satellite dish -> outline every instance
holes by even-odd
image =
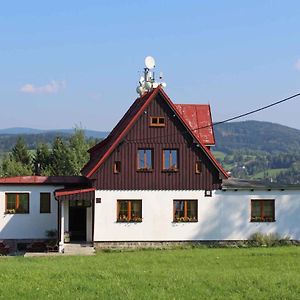
[[[147,56],[145,59],[145,64],[148,69],[153,69],[155,66],[155,61],[153,57],[151,56]]]

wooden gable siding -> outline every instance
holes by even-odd
[[[94,186],[98,189],[143,190],[151,190],[153,189],[166,190],[172,189],[177,190],[181,189],[192,190],[206,190],[219,189],[221,184],[219,177],[219,173],[215,166],[211,163],[201,149],[197,147],[192,138],[170,108],[162,99],[159,94],[149,105],[145,111],[129,131],[125,139],[115,150],[99,169],[95,172],[91,179],[94,179]],[[153,172],[137,172],[137,152],[139,148],[149,148],[153,149]],[[178,162],[179,168],[178,172],[162,172],[162,151],[167,148],[178,149]],[[149,127],[150,116],[154,116],[165,117],[165,127]],[[113,171],[113,165],[115,161],[121,161],[121,172],[116,175]],[[195,169],[195,163],[200,160],[202,161],[202,170],[201,174],[196,174]]]

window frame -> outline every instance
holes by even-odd
[[[176,148],[164,148],[162,151],[162,171],[165,172],[178,172],[179,170],[179,150]],[[176,168],[170,168],[172,167],[166,168],[165,167],[166,160],[165,155],[165,151],[170,151],[169,154],[169,161],[170,167],[172,164],[172,151],[176,151]]]
[[[173,223],[194,223],[198,222],[198,199],[174,199],[173,202]],[[188,214],[188,202],[195,202],[196,204],[196,218],[191,220],[192,217],[189,217]],[[183,209],[184,211],[184,217],[176,218],[176,202],[180,202],[178,201],[183,201],[184,203]]]
[[[26,192],[6,192],[5,195],[5,214],[29,214],[30,212],[30,193]],[[21,195],[27,195],[27,208],[25,212],[22,212],[18,211],[18,207],[17,206],[19,205],[19,196]],[[12,209],[8,209],[7,207],[8,203],[8,195],[14,195],[16,196],[15,201],[15,207],[17,208]]]
[[[151,148],[138,148],[137,153],[137,171],[140,172],[152,172],[153,170],[154,150]],[[144,151],[144,156],[143,158],[146,165],[148,165],[147,160],[147,151],[151,151],[151,164],[150,168],[146,167],[142,168],[140,166],[140,158],[139,153],[140,155],[140,151]]]
[[[150,127],[165,127],[165,117],[154,116],[150,116]],[[157,120],[157,122],[152,122],[155,120]]]
[[[202,161],[201,160],[197,160],[195,163],[195,173],[197,174],[201,174],[202,172]]]
[[[117,160],[118,161],[114,161],[113,168],[113,173],[116,174],[122,173],[121,172],[121,161]]]
[[[269,223],[276,222],[275,215],[275,199],[251,199],[250,204],[250,222],[255,223]],[[265,216],[264,213],[264,207],[266,202],[271,203],[272,203],[272,216]],[[260,216],[253,216],[253,205],[251,205],[255,202],[259,202],[260,204]]]
[[[142,214],[143,209],[142,204],[142,200],[140,199],[117,199],[117,223],[141,223],[143,219]],[[132,209],[131,211],[132,206],[132,202],[139,202],[140,204],[140,216],[134,219],[132,219]],[[124,218],[121,219],[119,215],[120,215],[120,207],[122,202],[128,202],[127,205],[127,214],[126,219]]]
[[[49,192],[40,192],[40,213],[43,214],[50,214],[51,212],[51,193]],[[48,195],[49,197],[48,202],[49,200],[49,209],[46,211],[42,211],[42,195]]]

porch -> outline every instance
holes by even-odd
[[[55,198],[58,202],[59,206],[58,213],[58,227],[59,249],[59,253],[64,253],[66,249],[66,244],[70,243],[75,245],[78,244],[89,244],[93,243],[93,232],[94,214],[94,210],[95,188],[75,188],[71,189],[61,189],[55,191]]]

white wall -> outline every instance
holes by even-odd
[[[57,202],[54,198],[53,191],[61,187],[42,185],[18,185],[2,185],[0,188],[0,239],[32,239],[45,238],[45,231],[51,229],[57,229]],[[29,193],[29,214],[5,214],[5,192],[11,192],[15,193],[22,192]],[[44,213],[40,214],[40,192],[51,192],[51,214]]]
[[[95,203],[95,216],[94,241],[156,241],[211,240],[239,240],[246,239],[253,233],[258,231],[265,232],[277,232],[284,235],[288,234],[294,239],[300,239],[300,191],[257,191],[253,192],[247,191],[213,191],[213,197],[204,197],[204,191],[103,191],[97,190],[95,198],[101,198],[101,203]],[[142,213],[143,221],[139,223],[116,223],[117,213],[117,199],[142,199]],[[275,213],[276,223],[250,223],[250,203],[251,199],[275,199]],[[198,223],[173,223],[173,199],[198,199]]]

